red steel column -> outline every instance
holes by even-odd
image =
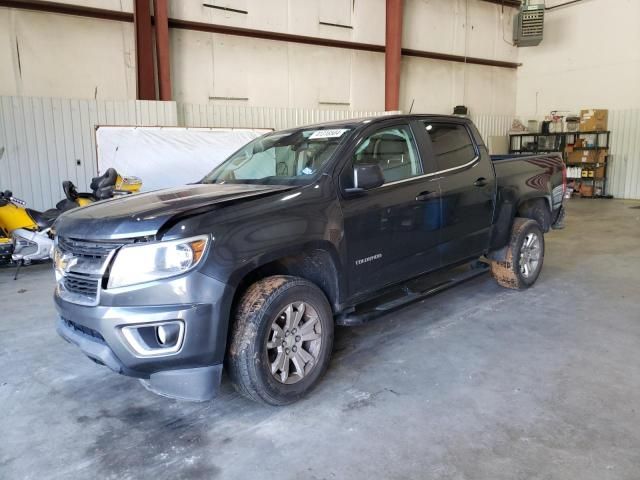
[[[159,100],[170,101],[172,96],[170,69],[170,55],[169,36],[167,0],[154,0],[154,6],[155,25],[156,41],[156,58],[158,74]]]
[[[135,0],[134,7],[134,21],[136,45],[137,92],[137,98],[140,100],[156,100],[155,82],[153,52],[153,35],[149,0]]]
[[[401,58],[402,25],[403,21],[403,0],[386,0],[386,30],[385,53],[385,110],[399,110],[399,105]]]

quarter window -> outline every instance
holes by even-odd
[[[431,141],[433,152],[436,158],[439,170],[446,170],[464,165],[472,161],[476,156],[476,152],[474,146],[466,128],[462,125],[425,122],[425,127]]]
[[[406,179],[423,174],[422,167],[414,142],[412,133],[407,126],[397,126],[379,130],[364,140],[355,153],[354,164],[377,164],[381,167],[386,184],[387,183]]]

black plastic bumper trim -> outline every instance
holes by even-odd
[[[95,338],[84,334],[74,329],[67,324],[63,318],[59,317],[57,322],[56,329],[57,333],[66,341],[79,347],[86,356],[106,366],[115,372],[121,374],[131,374],[126,372],[122,364],[111,349],[104,343]]]
[[[152,374],[148,380],[140,380],[145,388],[154,393],[169,398],[183,400],[200,402],[210,400],[217,395],[221,381],[221,377],[223,368],[222,364],[203,367],[184,369],[163,371]]]

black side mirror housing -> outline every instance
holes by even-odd
[[[364,192],[379,187],[385,183],[383,172],[381,168],[378,164],[359,164],[354,166],[353,175],[353,188],[347,188],[345,193],[354,194],[362,193]]]

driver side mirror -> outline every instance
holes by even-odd
[[[385,181],[382,169],[378,164],[359,164],[353,167],[353,188],[346,188],[346,193],[352,194],[363,193],[364,191],[373,189],[383,185]]]

